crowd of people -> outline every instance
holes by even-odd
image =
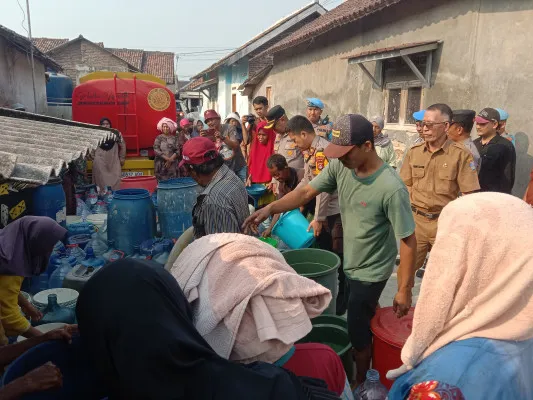
[[[389,399],[414,399],[446,393],[453,399],[533,399],[533,292],[533,247],[528,232],[533,226],[533,184],[529,186],[523,200],[512,196],[517,159],[512,136],[506,131],[507,112],[497,109],[453,110],[445,104],[436,104],[413,114],[419,136],[401,158],[386,132],[383,116],[368,118],[358,114],[341,115],[333,122],[322,116],[325,105],[319,98],[307,98],[307,114],[288,117],[282,105],[271,107],[262,95],[251,102],[256,115],[230,114],[223,120],[215,110],[206,110],[202,121],[161,119],[154,145],[156,175],[159,180],[188,176],[202,186],[192,213],[195,240],[182,253],[167,272],[148,263],[128,259],[105,268],[88,282],[79,299],[77,314],[81,336],[111,394],[129,398],[217,398],[322,398],[351,399],[350,382],[337,355],[327,345],[296,343],[311,330],[311,320],[335,300],[337,315],[346,314],[356,373],[353,385],[361,385],[372,362],[372,333],[369,326],[400,254],[393,310],[399,319],[410,311],[415,275],[424,279],[414,315],[413,330],[402,352],[403,366],[387,375],[397,381],[389,394]],[[39,313],[20,296],[21,279],[40,274],[54,243],[65,238],[64,228],[48,226],[52,220],[26,216],[0,231],[0,319],[6,334],[0,336],[4,345],[8,335],[43,336],[16,312],[19,305],[37,320]],[[252,236],[269,236],[281,213],[296,209],[306,215],[319,247],[337,253],[343,262],[338,275],[339,295],[333,300],[329,290],[294,273],[278,251]],[[123,139],[119,135],[101,146],[92,157],[115,167],[96,169],[98,178],[106,183],[115,178],[123,159]],[[267,191],[259,208],[250,216],[247,188],[251,185],[263,185]],[[73,327],[39,340],[70,339]],[[147,346],[138,346],[145,326],[150,326],[152,338]],[[153,372],[147,376],[142,364],[135,359],[154,359]],[[158,313],[145,312],[143,320],[123,310],[148,308]],[[6,344],[0,351],[18,355],[22,348]],[[55,380],[46,387],[61,385],[61,374],[55,370]],[[258,228],[267,219],[270,223],[262,233]],[[110,121],[104,118],[100,125],[110,128]],[[479,138],[471,139],[474,124]]]

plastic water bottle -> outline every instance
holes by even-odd
[[[108,247],[106,243],[99,237],[97,233],[93,233],[91,236],[91,239],[87,245],[86,249],[85,249],[87,254],[88,252],[88,248],[90,247],[94,253],[95,256],[100,257],[108,250]]]
[[[366,378],[365,382],[357,388],[355,389],[353,393],[355,400],[386,400],[388,393],[387,389],[380,381],[380,376],[378,371],[373,369],[367,370]]]
[[[68,255],[75,258],[76,259],[76,263],[79,264],[85,259],[86,255],[84,251],[80,248],[78,244],[70,244],[68,245],[67,246],[67,255]]]
[[[113,197],[113,192],[111,188],[111,186],[107,186],[105,191],[103,195],[103,200],[106,204],[107,205],[112,201]]]
[[[88,210],[86,203],[83,201],[82,196],[81,194],[76,194],[76,215],[79,216],[83,216],[84,213],[88,214],[89,213]]]
[[[86,267],[98,268],[104,265],[105,264],[105,260],[101,257],[96,257],[93,251],[93,247],[89,247],[88,246],[85,260],[83,260],[81,264]]]
[[[61,257],[60,260],[60,264],[55,270],[50,277],[49,281],[49,285],[48,285],[50,289],[57,288],[61,288],[64,280],[67,275],[73,268],[69,261],[67,257]]]
[[[96,204],[98,200],[98,196],[95,189],[93,188],[91,188],[89,193],[87,195],[86,201],[85,203],[89,210],[91,210]]]
[[[133,254],[128,257],[128,258],[135,259],[146,259],[146,256],[141,255],[140,250],[140,246],[134,246],[134,249]]]
[[[107,206],[105,202],[103,201],[98,201],[94,207],[92,209],[92,213],[95,214],[107,214],[108,212]]]

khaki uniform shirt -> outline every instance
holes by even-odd
[[[290,137],[288,133],[282,134],[277,133],[274,145],[274,152],[277,154],[283,155],[286,159],[289,167],[300,169],[304,168],[304,161],[301,152],[297,147],[294,141]]]
[[[450,202],[456,199],[460,193],[472,192],[480,189],[475,162],[471,154],[460,144],[447,140],[440,149],[432,153],[428,149],[425,143],[415,145],[408,151],[399,175],[410,190],[411,205],[423,211],[432,212],[439,212]]]
[[[304,176],[299,186],[305,186],[317,176],[325,167],[329,162],[323,153],[325,148],[330,144],[326,139],[320,136],[316,135],[309,150],[303,152],[304,158]],[[337,190],[331,194],[324,192],[320,194],[316,197],[316,203],[314,219],[322,222],[326,220],[328,216],[339,214],[340,212]]]

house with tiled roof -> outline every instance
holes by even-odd
[[[256,56],[301,28],[326,13],[326,9],[320,5],[317,0],[307,5],[285,17],[254,37],[238,48],[209,67],[194,76],[189,84],[180,90],[184,92],[200,91],[205,95],[203,108],[214,108],[224,115],[234,112],[247,113],[249,108],[249,96],[238,88],[245,82],[252,77],[259,80],[272,66],[272,58],[268,53],[261,57]]]
[[[260,82],[246,82],[254,96],[270,93],[275,104],[281,104],[289,115],[305,114],[307,97],[319,97],[325,104],[324,116],[329,115],[332,120],[345,113],[359,113],[369,117],[384,116],[386,133],[393,139],[400,160],[405,150],[417,137],[413,112],[437,103],[446,103],[453,109],[470,109],[479,111],[485,107],[496,107],[504,109],[510,114],[506,129],[511,132],[526,132],[517,134],[517,180],[514,190],[516,194],[523,195],[533,163],[533,157],[528,154],[529,144],[533,142],[533,133],[526,130],[530,125],[531,114],[528,105],[533,95],[533,52],[528,51],[533,33],[533,2],[524,0],[504,2],[496,0],[346,0],[342,4],[306,25],[257,56],[261,58],[267,55],[273,57],[273,67]],[[477,137],[474,126],[473,138]]]
[[[34,46],[29,40],[4,26],[0,25],[0,107],[11,108],[23,108],[29,112],[45,113],[47,109],[46,96],[46,68],[60,70],[61,66],[53,59]],[[33,68],[29,55],[33,49]],[[4,145],[1,141],[0,152]]]
[[[79,83],[79,78],[91,72],[98,71],[137,72],[152,74],[165,81],[167,85],[173,89],[175,84],[174,61],[174,53],[169,52],[147,51],[139,49],[113,48],[106,48],[102,42],[92,42],[81,35],[77,38],[72,40],[65,39],[35,38],[33,44],[43,52],[52,55],[59,60],[63,67],[64,72],[73,80],[75,84]]]

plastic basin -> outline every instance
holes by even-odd
[[[332,294],[332,299],[329,305],[324,312],[328,314],[335,314],[336,308],[336,299],[338,292],[338,269],[341,262],[339,257],[335,254],[326,250],[316,249],[300,249],[298,250],[291,250],[283,252],[283,256],[289,265],[299,274],[315,281],[330,290]]]
[[[52,341],[40,344],[29,350],[18,358],[7,368],[2,380],[3,386],[50,361],[60,369],[63,376],[63,387],[60,389],[31,394],[24,396],[23,400],[61,400],[84,399],[101,399],[107,396],[105,387],[97,378],[89,365],[89,359],[82,347],[80,337],[75,337],[70,345],[63,341]]]

